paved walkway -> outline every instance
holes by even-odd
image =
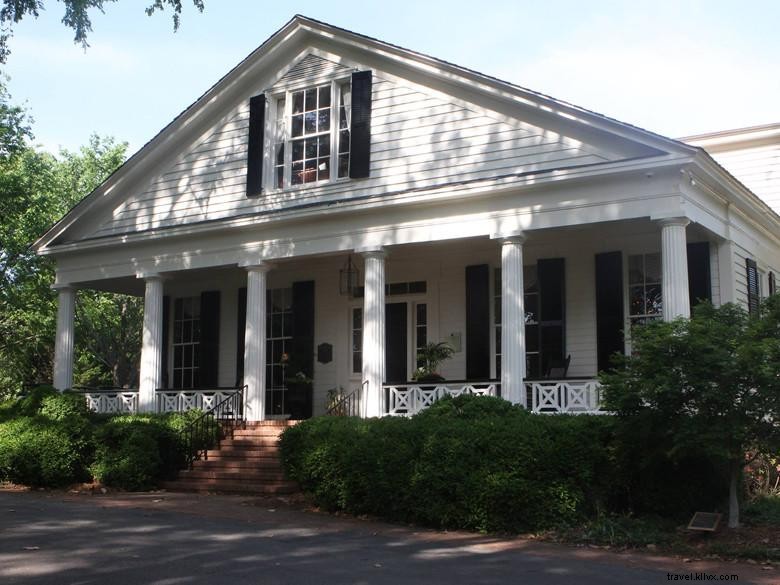
[[[0,583],[6,585],[27,584],[78,585],[281,584],[448,584],[657,584],[670,582],[667,573],[688,574],[737,575],[740,583],[780,584],[779,574],[746,564],[693,562],[648,555],[626,554],[461,533],[442,533],[297,510],[274,500],[231,496],[204,496],[166,493],[90,495],[37,492],[17,493],[0,491]]]

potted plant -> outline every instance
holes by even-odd
[[[286,367],[285,372],[287,374],[285,379],[286,393],[286,410],[292,420],[300,420],[310,418],[312,414],[313,379],[305,372],[305,368],[289,354],[285,353],[280,361]]]
[[[420,382],[437,382],[445,380],[438,372],[439,365],[444,361],[452,357],[454,350],[447,342],[432,342],[417,350],[417,361],[421,364],[413,374],[413,380]]]

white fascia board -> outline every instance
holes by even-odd
[[[386,207],[440,203],[443,199],[454,201],[528,188],[539,188],[565,181],[576,181],[605,178],[610,176],[641,171],[651,174],[661,169],[683,165],[690,162],[690,158],[673,155],[666,155],[659,157],[612,162],[550,172],[542,172],[499,179],[488,179],[421,190],[406,191],[396,194],[385,194],[365,199],[354,198],[335,202],[325,202],[305,208],[287,209],[281,206],[276,210],[243,216],[196,224],[147,230],[142,232],[84,240],[41,249],[37,252],[42,255],[55,255],[101,248],[110,245],[123,245],[146,242],[152,240],[163,241],[173,237],[182,237],[215,233],[227,230],[259,227],[328,216],[360,212],[376,211]]]

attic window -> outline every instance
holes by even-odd
[[[312,183],[316,183],[349,176],[351,96],[351,85],[349,81],[333,81],[326,84],[287,92],[276,96],[273,103],[275,109],[273,175],[273,187],[278,189]]]

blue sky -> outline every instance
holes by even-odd
[[[36,142],[46,149],[77,148],[94,132],[128,141],[132,153],[296,13],[438,57],[672,137],[780,121],[780,2],[753,0],[749,2],[701,1],[491,1],[472,2],[427,0],[383,2],[281,2],[234,0],[206,0],[206,10],[201,15],[185,0],[180,31],[173,35],[170,12],[146,16],[143,9],[151,0],[124,0],[106,5],[105,14],[95,13],[87,52],[72,43],[73,32],[62,25],[63,4],[45,0],[46,9],[37,20],[29,19],[17,25],[6,72],[11,77],[9,88],[16,102],[25,101],[35,120]]]

